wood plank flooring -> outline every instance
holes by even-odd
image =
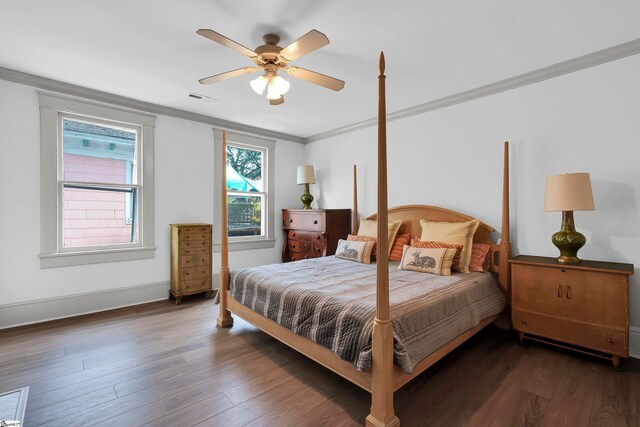
[[[193,298],[178,306],[166,301],[7,330],[0,331],[0,391],[30,386],[25,423],[26,427],[49,426],[344,426],[362,425],[369,410],[370,399],[368,394],[237,318],[232,328],[219,329],[214,326],[218,308],[209,300]],[[607,363],[531,344],[519,345],[514,335],[490,326],[398,392],[395,397],[396,412],[404,426],[640,426],[640,361],[624,361],[620,372],[613,371]]]

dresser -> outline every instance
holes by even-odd
[[[171,279],[170,298],[174,296],[176,304],[180,304],[183,296],[206,292],[209,297],[213,296],[212,281],[212,224],[171,224]]]
[[[282,209],[282,215],[284,238],[282,257],[283,262],[295,261],[304,259],[321,257],[335,254],[336,247],[339,239],[346,239],[351,229],[351,209]]]
[[[559,264],[555,258],[521,255],[510,260],[512,295],[512,318],[513,326],[519,333],[520,341],[526,338],[545,342],[562,347],[585,352],[609,359],[617,369],[621,357],[628,358],[629,351],[629,277],[634,271],[633,264],[628,264],[592,261],[584,261],[575,265]]]

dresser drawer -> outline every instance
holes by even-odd
[[[188,256],[196,255],[209,254],[211,253],[211,247],[209,246],[201,246],[199,247],[186,247],[182,249],[180,253],[183,257]]]
[[[624,276],[592,271],[586,272],[581,270],[514,264],[512,268],[513,308],[578,321],[594,323],[607,327],[624,329],[627,321],[624,293],[626,288]]]
[[[181,282],[181,291],[187,293],[196,292],[200,292],[212,289],[212,284],[211,277],[206,277],[204,278],[185,280]]]
[[[187,241],[198,240],[211,241],[211,231],[209,230],[202,231],[198,229],[194,228],[193,229],[181,230],[180,237],[181,241]]]
[[[181,249],[192,248],[210,248],[211,244],[211,240],[207,240],[181,240],[179,244]]]
[[[180,271],[180,280],[187,280],[203,278],[211,278],[211,266],[203,266],[201,267],[194,267],[182,268]]]
[[[289,212],[285,212],[283,215],[283,228],[292,229],[316,231],[323,231],[325,228],[323,213],[309,212],[311,213]]]
[[[209,266],[211,263],[211,258],[210,254],[206,254],[202,255],[197,254],[195,255],[190,255],[182,256],[180,266],[184,268],[185,267],[190,267]]]

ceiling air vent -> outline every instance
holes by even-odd
[[[189,97],[207,102],[212,103],[217,101],[217,99],[204,95],[199,94],[195,93],[189,93]]]

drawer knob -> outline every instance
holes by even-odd
[[[521,323],[525,325],[527,325],[528,324],[526,320],[525,319],[521,319]]]
[[[566,298],[569,299],[571,298],[571,286],[568,285],[567,288],[566,294]]]
[[[292,223],[293,221],[293,219],[289,219],[289,221],[287,222]]]
[[[614,342],[615,341],[611,338],[608,338],[607,341],[609,344],[613,344]]]
[[[317,235],[317,237],[316,237],[318,240],[321,239],[322,236],[321,235]]]
[[[295,231],[293,234],[292,232],[292,237],[295,237],[296,235]]]
[[[318,248],[316,248],[316,252],[319,253],[320,253],[320,249]]]
[[[561,284],[558,284],[557,287],[557,295],[558,297],[562,297],[562,289]]]
[[[318,224],[318,220],[314,220],[313,224]]]

